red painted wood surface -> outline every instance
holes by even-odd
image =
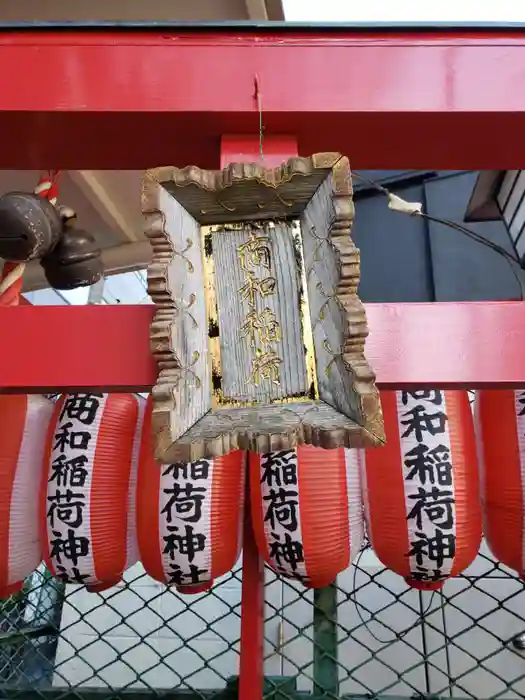
[[[516,88],[525,73],[525,32],[502,29],[500,33],[462,30],[443,32],[302,32],[298,30],[252,34],[229,30],[215,33],[173,32],[163,29],[156,33],[128,32],[13,32],[0,34],[0,129],[9,136],[0,148],[0,168],[143,168],[167,164],[217,167],[220,159],[220,138],[223,133],[255,133],[259,127],[258,104],[254,94],[254,76],[258,77],[265,135],[297,133],[301,155],[333,149],[348,154],[354,168],[424,168],[447,169],[520,168],[525,160],[525,141],[522,136],[525,107],[525,91]],[[34,65],[47,67],[36,75]]]
[[[55,387],[87,389],[91,386],[137,390],[141,387],[147,392],[155,381],[156,367],[149,348],[149,327],[155,308],[149,305],[120,306],[30,306],[0,308],[0,328],[6,329],[4,342],[0,343],[0,388],[41,392],[47,387]]]
[[[370,330],[365,352],[376,372],[379,385],[386,389],[415,386],[452,388],[525,386],[525,302],[468,302],[462,303],[394,304],[366,304]],[[77,388],[85,390],[94,388],[148,390],[155,381],[156,369],[149,351],[149,327],[155,308],[149,305],[72,307],[60,306],[27,306],[0,308],[0,327],[8,330],[8,342],[0,343],[0,386],[12,391],[40,391],[44,388]]]
[[[262,700],[264,687],[264,625],[265,617],[264,612],[265,596],[264,583],[265,579],[264,570],[264,564],[257,547],[251,521],[249,503],[249,487],[247,487],[246,496],[246,510],[243,531],[242,573],[241,626],[239,673],[239,700]]]
[[[220,169],[232,162],[242,163],[262,160],[260,156],[262,151],[265,167],[277,167],[290,158],[298,155],[297,138],[290,136],[271,136],[267,138],[263,133],[262,138],[249,135],[227,135],[222,137],[221,144],[221,156]]]

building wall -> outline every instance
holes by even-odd
[[[240,579],[230,575],[220,585],[218,597],[203,595],[191,597],[191,609],[186,608],[187,600],[145,575],[139,564],[126,572],[125,579],[131,586],[126,588],[123,583],[98,595],[76,586],[67,585],[68,603],[64,606],[55,664],[54,686],[81,685],[96,687],[123,686],[138,688],[148,685],[154,688],[171,688],[180,686],[184,677],[203,667],[202,659],[217,659],[210,666],[195,674],[186,682],[198,688],[215,688],[224,686],[224,678],[237,674],[238,642],[240,631]],[[191,637],[191,646],[186,643]]]
[[[505,174],[496,198],[499,209],[507,226],[518,256],[521,260],[525,259],[525,170],[508,170]]]
[[[44,3],[33,0],[3,0],[0,6],[0,21],[164,21],[175,20],[184,21],[197,21],[201,20],[214,21],[240,20],[248,18],[245,0],[194,0],[190,3],[186,0],[149,0],[148,4],[140,0],[113,0],[109,2],[103,0],[48,0]]]
[[[356,215],[353,237],[361,251],[361,276],[360,295],[364,301],[375,302],[460,301],[503,300],[520,298],[521,290],[505,258],[456,230],[418,217],[411,217],[389,210],[384,196],[362,181],[356,180]],[[423,171],[372,171],[371,176],[408,201],[422,202],[426,213],[464,226],[463,220],[478,172],[468,171],[443,172]],[[489,223],[469,224],[468,228],[480,235],[484,239],[502,246],[509,254],[513,255],[513,245],[503,220]],[[525,281],[525,274],[516,263],[513,268],[521,279]]]
[[[352,568],[338,577],[338,647],[340,694],[363,694],[366,688],[388,688],[391,696],[413,697],[415,687],[420,693],[442,691],[452,677],[462,676],[451,696],[491,697],[501,691],[501,677],[512,683],[512,692],[501,694],[502,699],[524,695],[523,658],[508,645],[500,645],[488,631],[508,640],[522,631],[525,594],[520,583],[494,567],[485,545],[482,553],[466,573],[479,581],[474,588],[465,578],[446,582],[445,595],[453,598],[454,607],[449,607],[441,596],[408,589],[401,577],[383,568],[372,552],[365,552],[357,572]],[[216,583],[213,594],[184,598],[144,575],[139,564],[126,573],[127,588],[122,584],[99,595],[68,585],[68,601],[63,610],[52,686],[82,685],[86,687],[169,688],[221,689],[227,678],[238,674],[241,590],[240,569]],[[267,570],[266,611],[265,674],[273,676],[298,676],[298,689],[305,691],[313,690],[312,595],[289,582],[283,583]],[[481,671],[476,660],[493,654],[489,661]],[[460,635],[447,650],[443,649],[448,636]],[[345,669],[361,665],[350,679]],[[493,599],[507,602],[498,608]],[[480,620],[479,625],[472,625],[472,617]],[[425,654],[429,664],[420,664]]]

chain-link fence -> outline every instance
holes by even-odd
[[[265,644],[264,654],[265,694],[278,700],[354,697],[447,697],[510,698],[525,696],[525,616],[525,594],[521,581],[493,561],[485,550],[464,575],[446,583],[443,593],[422,593],[407,587],[402,578],[383,568],[368,548],[362,552],[357,565],[340,576],[336,585],[312,592],[266,571]],[[0,629],[1,697],[53,697],[61,698],[183,696],[236,698],[239,669],[242,571],[238,567],[206,594],[186,597],[153,581],[137,566],[127,572],[124,582],[100,594],[89,593],[80,586],[58,584],[42,570],[30,577],[23,592],[3,603]]]
[[[282,611],[285,627],[281,652],[285,663],[285,672],[297,690],[334,697],[363,695],[369,697],[415,697],[428,696],[494,698],[525,697],[525,655],[519,650],[521,633],[525,633],[525,599],[522,582],[509,571],[496,564],[484,550],[465,574],[446,583],[442,593],[423,593],[409,588],[400,577],[381,566],[370,550],[364,550],[357,566],[340,576],[336,586],[317,591],[305,591],[285,583],[285,603]]]
[[[59,633],[63,600],[64,586],[50,576],[49,572],[42,566],[28,579],[21,591],[0,603],[0,683],[3,688],[45,687],[52,682],[53,668]]]

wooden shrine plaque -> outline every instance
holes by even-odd
[[[182,169],[168,167],[147,171],[143,180],[142,207],[154,257],[148,271],[148,289],[157,309],[151,328],[151,348],[160,369],[153,391],[153,425],[158,460],[167,463],[220,456],[236,448],[261,452],[284,449],[303,443],[327,448],[376,446],[384,443],[384,428],[375,376],[364,355],[367,326],[364,308],[357,294],[360,273],[359,252],[350,237],[354,211],[348,158],[327,152],[307,158],[293,158],[274,170],[255,164],[233,164],[221,171],[205,171],[192,166]]]

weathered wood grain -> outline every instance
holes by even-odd
[[[157,308],[151,328],[151,349],[159,368],[158,380],[152,391],[154,400],[153,428],[157,436],[157,455],[161,455],[211,408],[211,378],[208,357],[208,333],[203,290],[204,285],[203,254],[199,223],[153,178],[145,178],[143,185],[143,210],[147,223],[146,234],[153,246],[153,258],[148,270],[148,291]]]
[[[291,448],[299,444],[309,444],[329,449],[341,447],[371,447],[378,443],[371,433],[324,402],[313,402],[277,404],[253,407],[213,409],[167,451],[165,457],[168,462],[197,460],[206,455],[210,457],[219,456],[232,450],[241,449],[260,453]]]
[[[275,400],[307,393],[308,385],[306,373],[304,344],[301,332],[300,303],[300,271],[297,264],[293,238],[294,229],[290,224],[279,222],[274,225],[267,225],[256,230],[253,234],[266,245],[266,239],[271,258],[268,267],[261,264],[250,265],[254,280],[273,280],[274,291],[265,295],[255,294],[254,316],[250,317],[252,311],[248,299],[242,297],[240,290],[247,284],[247,272],[242,269],[238,251],[240,246],[250,241],[252,227],[246,225],[243,230],[226,229],[213,233],[212,240],[218,312],[223,401],[269,403]],[[269,344],[280,360],[278,368],[279,384],[263,378],[256,384],[250,381],[256,350],[262,347],[259,330],[253,327],[253,336],[249,329],[250,318],[261,318],[265,312],[267,318],[276,318],[278,339]]]
[[[213,171],[203,170],[195,166],[188,166],[182,169],[165,167],[157,169],[157,176],[171,194],[202,224],[216,224],[288,217],[298,217],[316,190],[340,156],[336,153],[320,153],[308,158],[302,157],[291,158],[276,168],[267,168],[257,163],[232,163],[222,170]]]
[[[154,255],[148,274],[150,293],[158,308],[151,329],[151,346],[159,368],[159,378],[153,390],[156,456],[162,463],[223,455],[234,448],[262,452],[292,447],[303,442],[327,448],[372,446],[384,443],[384,430],[375,377],[363,354],[367,328],[364,309],[356,293],[359,280],[359,254],[350,238],[353,209],[348,159],[331,153],[292,159],[279,168],[268,169],[256,164],[233,164],[222,171],[164,168],[148,171],[143,182],[143,208]],[[308,272],[307,293],[313,330],[319,400],[313,404],[305,396],[310,390],[311,375],[305,370],[305,326],[301,326],[298,259],[291,242],[289,219],[302,213],[301,224],[305,262]],[[251,261],[250,271],[239,263],[239,245],[250,239],[249,228],[269,235],[269,265]],[[279,326],[280,332],[259,348],[245,328],[248,313],[266,311]],[[246,282],[251,273],[255,279],[266,274],[274,280],[265,292],[247,302]],[[201,225],[222,224],[224,230],[212,234],[213,260],[209,261],[203,251]],[[255,375],[251,351],[268,353],[274,363],[267,376]],[[211,318],[210,289],[205,273],[205,269],[215,269],[217,318]],[[208,325],[218,320],[219,338],[208,338]],[[212,355],[219,346],[220,361],[212,377]],[[219,369],[221,401],[213,394]]]
[[[373,434],[379,443],[385,440],[379,395],[375,383],[375,376],[364,355],[365,340],[368,334],[365,310],[357,294],[360,277],[360,263],[359,252],[351,238],[351,228],[354,216],[350,172],[348,158],[341,158],[307,205],[301,218],[301,226],[311,321],[315,349],[319,397]]]

